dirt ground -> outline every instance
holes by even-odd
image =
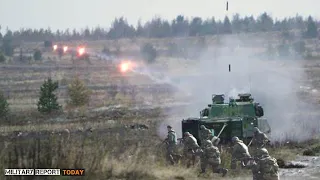
[[[284,179],[299,179],[312,180],[319,179],[320,177],[320,157],[318,156],[297,156],[296,160],[293,162],[296,163],[304,164],[308,167],[304,168],[298,169],[281,169],[280,173],[283,180]]]

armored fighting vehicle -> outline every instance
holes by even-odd
[[[258,127],[259,129],[267,134],[269,134],[271,131],[269,124],[266,118],[264,118],[264,111],[262,107],[259,103],[255,102],[249,93],[244,94],[239,94],[237,98],[230,98],[228,103],[225,102],[225,96],[222,94],[215,95],[217,94],[212,95],[212,104],[210,104],[204,109],[200,111],[200,118],[190,118],[182,120],[182,131],[183,133],[187,131],[194,135],[200,145],[199,136],[199,130],[201,125],[205,125],[209,129],[211,129],[213,135],[217,136],[221,139],[220,143],[224,144],[230,142],[233,136],[237,136],[246,142],[248,142],[252,139],[253,135],[253,128]]]

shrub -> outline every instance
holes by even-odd
[[[40,89],[40,97],[37,105],[39,113],[40,112],[45,113],[49,113],[53,111],[60,110],[61,108],[62,107],[58,104],[56,94],[55,96],[54,91],[58,89],[58,81],[53,82],[51,78],[47,78],[49,79],[45,80]]]
[[[1,51],[0,54],[0,63],[7,61],[6,60],[6,59],[3,53]]]
[[[155,48],[154,48],[152,44],[148,43],[147,43],[143,45],[141,49],[142,56],[143,56],[145,60],[146,60],[150,63],[154,62],[157,56],[157,52]]]
[[[60,60],[62,58],[63,54],[64,53],[63,48],[58,48],[57,50],[59,58]]]
[[[69,99],[68,104],[76,107],[85,105],[89,102],[91,91],[86,87],[84,82],[77,77],[69,84],[68,89],[68,93]]]
[[[102,53],[109,55],[111,53],[110,49],[105,46],[104,47],[102,51]]]
[[[283,43],[279,45],[278,45],[277,49],[278,51],[278,55],[281,57],[289,56],[290,54],[289,48],[288,44],[284,43]]]
[[[107,91],[109,95],[111,100],[114,101],[116,96],[118,92],[118,86],[114,84],[112,84],[111,86],[110,84],[110,89],[109,87]]]
[[[269,43],[267,48],[266,53],[269,58],[273,58],[275,56],[276,52],[276,50],[271,43]]]
[[[168,46],[168,52],[169,56],[179,56],[180,54],[180,50],[177,44],[175,43],[169,43]]]
[[[7,37],[3,39],[2,44],[2,49],[5,55],[8,56],[12,57],[14,53],[14,46],[12,44],[12,39],[9,37]]]
[[[291,41],[294,40],[295,36],[294,38],[294,34],[288,31],[283,31],[281,34],[281,36],[283,39]]]
[[[305,156],[314,156],[317,154],[311,149],[309,148],[305,150],[304,149],[303,154]]]
[[[305,44],[306,45],[304,41],[297,41],[299,42],[295,42],[293,46],[294,49],[297,54],[304,54],[306,50]]]
[[[34,60],[36,60],[37,61],[42,59],[42,52],[41,51],[37,49],[37,51],[36,49],[33,55]]]
[[[45,42],[44,40],[44,47],[47,48],[52,48],[53,44],[52,41],[50,41],[46,40]]]
[[[0,118],[6,117],[8,115],[9,109],[9,105],[6,98],[5,97],[3,93],[4,92],[0,92]]]

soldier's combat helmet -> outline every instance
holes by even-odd
[[[204,147],[209,147],[213,145],[211,141],[210,140],[206,140],[205,142],[204,140]]]
[[[232,142],[236,142],[240,140],[239,139],[237,136],[235,136],[232,138]]]
[[[269,156],[268,150],[265,148],[260,148],[257,153],[258,156],[260,157],[264,157]]]
[[[207,128],[203,125],[201,125],[200,128],[201,130]]]
[[[168,125],[167,128],[172,129],[172,126]]]
[[[192,135],[188,132],[185,132],[184,135],[185,136],[189,136]]]

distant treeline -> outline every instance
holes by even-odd
[[[155,38],[177,37],[194,36],[200,36],[221,34],[242,33],[255,32],[278,31],[300,30],[304,38],[312,38],[317,37],[318,33],[317,28],[317,21],[316,23],[310,15],[307,19],[297,15],[294,17],[285,18],[281,20],[277,19],[273,19],[270,15],[264,13],[257,17],[249,16],[242,17],[238,14],[234,15],[231,20],[226,16],[223,21],[217,20],[213,17],[205,20],[199,17],[196,17],[189,19],[179,14],[174,20],[170,21],[157,17],[143,24],[139,22],[136,26],[128,24],[124,17],[116,18],[112,24],[110,29],[106,29],[98,27],[92,29],[88,28],[78,31],[74,29],[58,30],[54,33],[49,29],[22,29],[18,31],[12,31],[8,29],[4,35],[0,34],[0,40],[5,41],[13,40],[15,42],[19,43],[22,41],[28,42],[37,41],[43,41],[47,40],[54,41],[79,40],[96,40],[113,39],[138,37]]]

